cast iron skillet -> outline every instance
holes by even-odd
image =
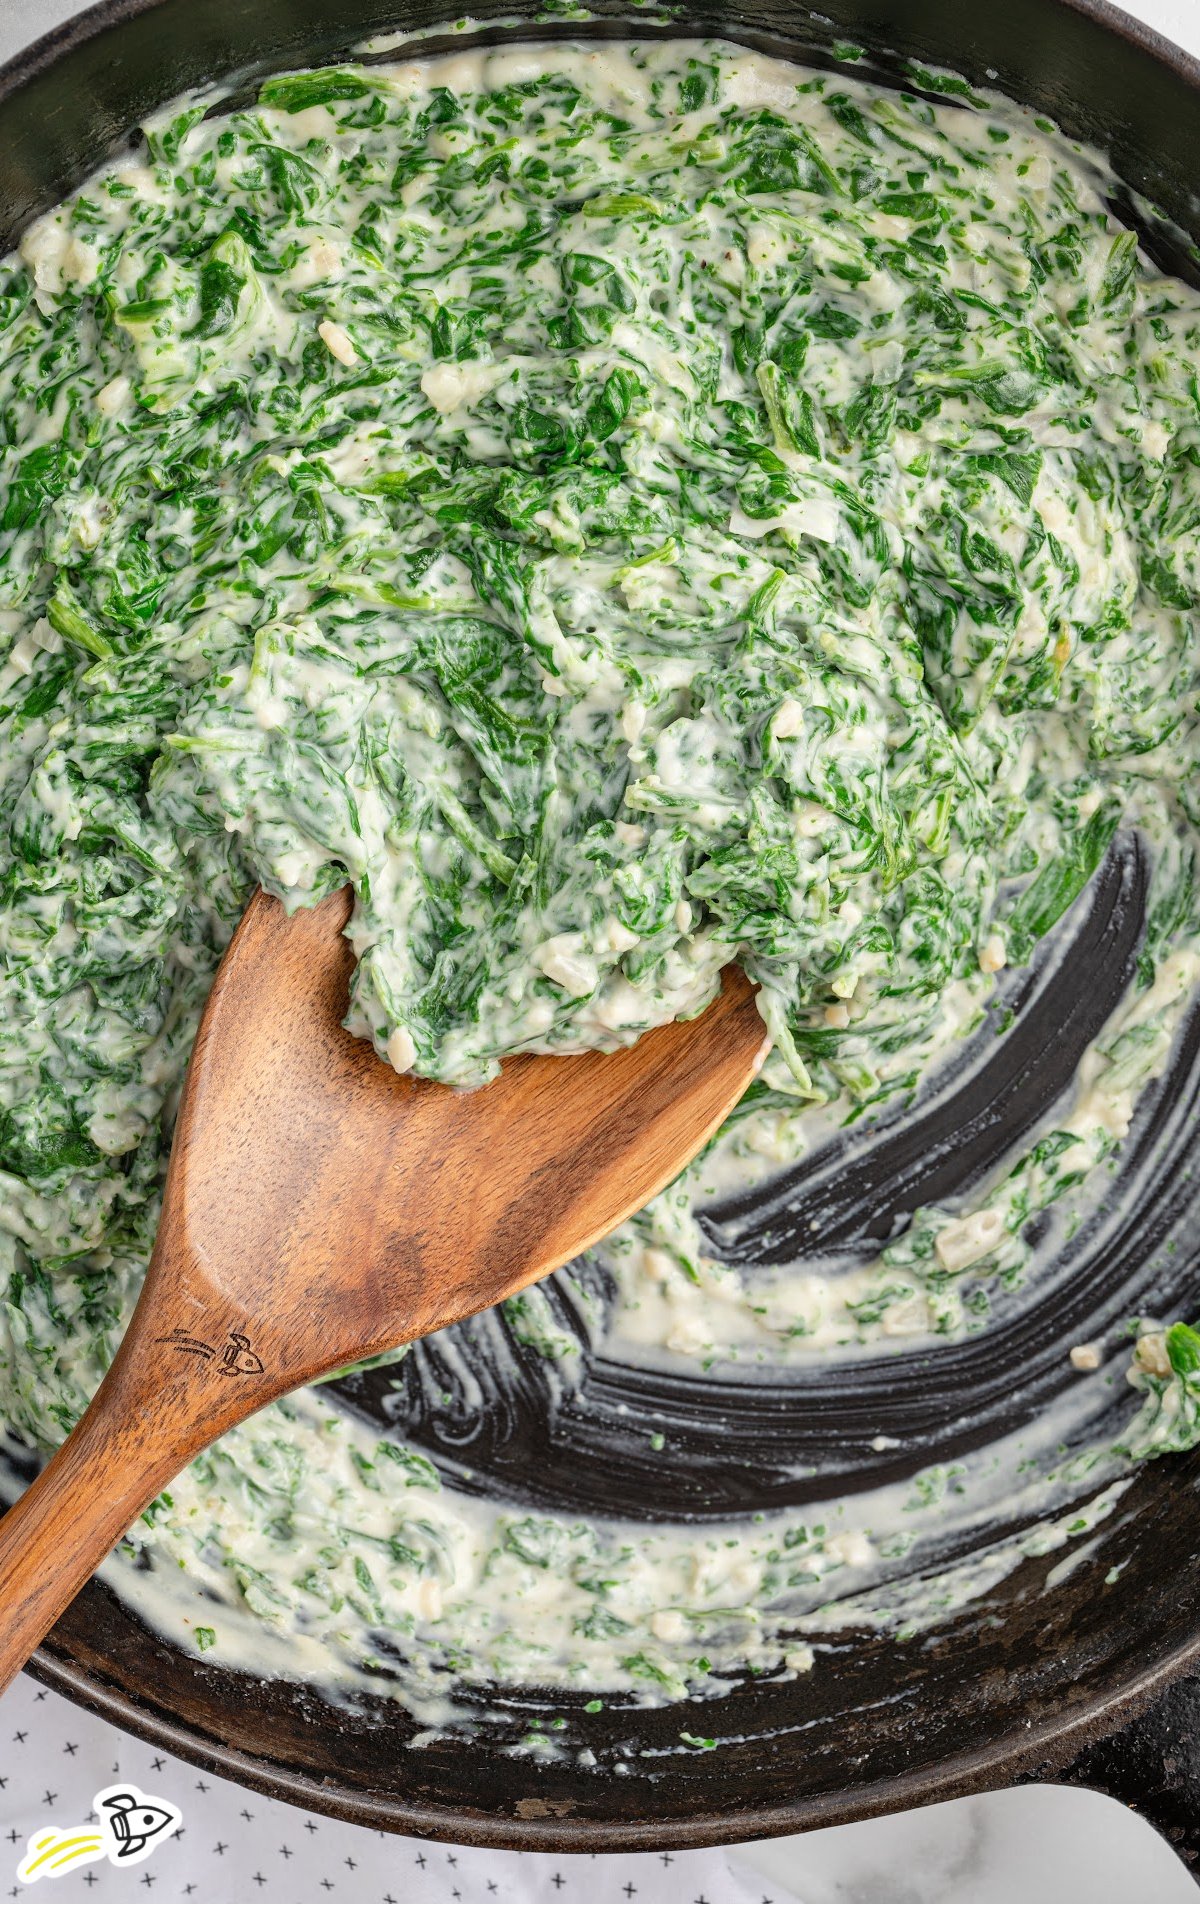
[[[1192,1859],[1200,1842],[1200,1455],[1144,1466],[1091,1561],[1045,1592],[1050,1559],[1034,1560],[930,1638],[846,1640],[798,1681],[751,1681],[719,1700],[651,1713],[618,1703],[593,1716],[568,1699],[495,1689],[478,1736],[406,1751],[414,1725],[395,1703],[334,1705],[304,1686],[241,1677],[173,1650],[94,1582],[62,1621],[34,1664],[39,1677],[126,1729],[259,1791],[371,1826],[484,1844],[569,1850],[690,1846],[795,1831],[1035,1778],[1087,1783],[1137,1805]],[[795,1469],[815,1454],[847,1490],[885,1479],[898,1458],[869,1451],[880,1431],[900,1436],[908,1469],[976,1444],[1040,1409],[1066,1379],[1066,1347],[1094,1326],[1132,1313],[1191,1314],[1199,1233],[1187,1164],[1200,1103],[1200,1026],[1193,1024],[1140,1118],[1133,1144],[1150,1162],[1149,1194],[1123,1214],[1116,1184],[1103,1242],[1082,1249],[1050,1299],[1033,1295],[973,1343],[940,1351],[932,1372],[920,1355],[867,1364],[787,1391],[631,1377],[589,1353],[582,1389],[564,1404],[511,1340],[503,1344],[482,1416],[461,1411],[435,1340],[401,1368],[400,1417],[445,1470],[469,1469],[516,1502],[706,1516],[803,1500]],[[955,0],[820,0],[820,18],[785,0],[732,0],[661,22],[620,0],[593,0],[598,20],[494,29],[503,39],[713,32],[767,51],[836,66],[849,38],[868,52],[852,70],[896,83],[913,58],[1001,88],[1111,153],[1119,177],[1167,215],[1143,214],[1144,238],[1162,265],[1200,282],[1188,235],[1200,239],[1200,66],[1100,0],[1010,0],[991,8]],[[5,244],[124,142],[146,112],[200,81],[328,61],[373,31],[432,28],[452,9],[433,0],[106,0],[0,73],[0,236]],[[821,1160],[764,1206],[711,1212],[713,1237],[745,1262],[781,1253],[816,1213],[826,1234],[853,1255],[923,1196],[964,1184],[1065,1084],[1080,1044],[1128,979],[1141,930],[1144,869],[1136,842],[1124,841],[1064,929],[1077,942],[1065,984],[1037,973],[1011,979],[1016,1028],[984,1075],[904,1127],[886,1126],[858,1141],[850,1160]],[[545,1710],[570,1713],[570,1737],[597,1756],[587,1772],[505,1752]],[[668,1424],[670,1459],[649,1465],[621,1407]],[[344,1406],[378,1415],[389,1393],[378,1375],[345,1386]],[[718,1739],[715,1751],[680,1753],[679,1727]],[[482,19],[511,16],[512,0],[475,0]],[[560,1288],[563,1326],[576,1322]]]

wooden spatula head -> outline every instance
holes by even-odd
[[[170,1166],[163,1222],[195,1266],[204,1266],[289,1386],[353,1358],[376,1353],[492,1305],[568,1260],[643,1205],[702,1147],[746,1088],[766,1053],[766,1030],[744,975],[731,966],[717,1001],[696,1021],[665,1025],[618,1053],[517,1057],[489,1085],[467,1092],[397,1074],[343,1027],[353,956],[343,933],[351,902],[347,889],[293,917],[265,894],[254,898],[222,964],[194,1052]]]

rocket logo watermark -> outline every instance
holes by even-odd
[[[74,1828],[46,1827],[33,1834],[17,1871],[18,1880],[30,1885],[47,1876],[61,1876],[87,1864],[106,1859],[120,1868],[139,1863],[180,1827],[182,1816],[179,1809],[157,1796],[144,1794],[135,1786],[125,1783],[103,1789],[93,1797],[93,1810],[97,1823]]]

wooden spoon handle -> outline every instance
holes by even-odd
[[[290,1377],[272,1377],[252,1350],[244,1318],[207,1320],[200,1302],[183,1303],[168,1286],[178,1261],[176,1240],[160,1236],[145,1288],[113,1365],[75,1429],[24,1495],[0,1519],[0,1692],[5,1688],[101,1562],[168,1482],[225,1430],[291,1386]],[[189,1328],[175,1321],[186,1315]]]
[[[123,1436],[100,1394],[69,1439],[18,1502],[0,1518],[0,1692],[6,1687],[96,1568],[164,1484],[174,1464],[174,1455],[162,1459],[138,1438],[136,1424]]]

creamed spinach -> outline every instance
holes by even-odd
[[[927,72],[904,94],[770,62],[722,44],[525,48],[280,76],[241,110],[197,100],[161,115],[137,148],[31,227],[0,273],[0,952],[0,1233],[4,1412],[16,1436],[49,1447],[73,1424],[116,1344],[151,1244],[179,1082],[216,962],[256,881],[295,907],[354,883],[352,1027],[401,1070],[476,1087],[512,1052],[615,1045],[708,1003],[732,957],[757,980],[775,1055],[714,1153],[607,1244],[616,1341],[704,1363],[986,1328],[989,1278],[1020,1280],[1027,1223],[1111,1163],[1196,981],[1197,696],[1200,680],[1200,297],[1155,273],[1105,206],[1099,166],[1033,120]],[[893,1578],[924,1524],[947,1512],[944,1479],[896,1500],[907,1546],[841,1503],[809,1526],[628,1531],[461,1501],[402,1435],[380,1441],[312,1395],[273,1409],[211,1451],[151,1512],[137,1538],[194,1584],[161,1624],[234,1654],[239,1621],[274,1628],[290,1671],[374,1673],[371,1633],[404,1636],[407,1699],[450,1677],[632,1687],[665,1699],[743,1660],[810,1664],[789,1633],[824,1622],[847,1584],[914,1618]],[[854,1120],[916,1088],[947,1043],[977,1023],[996,973],[1027,962],[1124,831],[1149,842],[1152,891],[1136,990],[1088,1057],[1077,1103],[966,1207],[918,1212],[865,1272],[760,1283],[713,1260],[691,1210],[696,1193],[796,1161],[820,1120]],[[1135,1379],[1148,1398],[1121,1451],[1037,1480],[1055,1509],[1093,1472],[1107,1513],[1126,1459],[1200,1434],[1200,1338],[1145,1330]],[[572,1357],[536,1291],[511,1311],[520,1339],[569,1366]]]

